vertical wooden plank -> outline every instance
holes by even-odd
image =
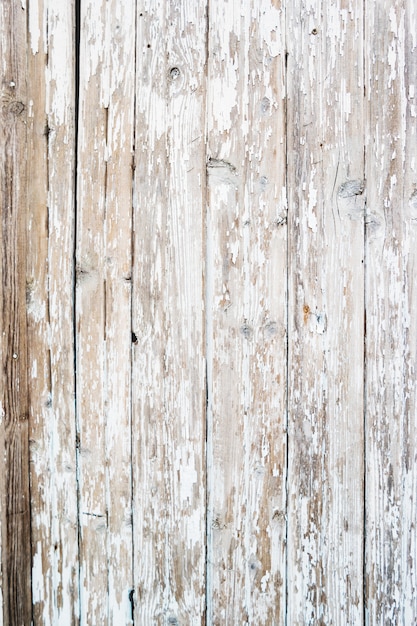
[[[2,75],[0,125],[1,147],[0,151],[1,261],[0,349],[2,370],[0,395],[1,521],[2,618],[5,624],[29,624],[31,620],[31,564],[28,411],[27,364],[27,332],[25,299],[26,259],[27,154],[26,147],[27,85],[26,41],[27,37],[25,4],[14,0],[0,5],[0,58]]]
[[[208,121],[208,148],[207,293],[208,429],[208,624],[285,624],[286,444],[286,269],[285,110],[285,27],[284,12],[279,1],[264,0],[247,2],[211,0],[209,4]]]
[[[135,19],[134,3],[129,0],[94,2],[87,0],[81,3],[80,82],[78,167],[77,178],[77,288],[76,297],[77,319],[77,413],[79,444],[79,494],[81,578],[80,582],[81,624],[130,624],[132,620],[130,596],[132,580],[131,459],[131,419],[130,396],[131,356],[131,254],[133,119],[134,111]]]
[[[28,179],[28,275],[26,293],[28,316],[28,344],[30,411],[32,540],[33,551],[32,589],[34,625],[78,624],[78,549],[75,415],[74,397],[73,280],[74,226],[75,101],[74,32],[74,2],[57,3],[46,0],[30,0],[28,7],[29,38],[28,43],[28,159],[31,166],[31,174]]]
[[[134,215],[133,329],[135,340],[133,360],[133,426],[134,524],[135,624],[204,624],[205,556],[205,382],[203,302],[203,208],[205,197],[204,115],[206,17],[205,2],[192,0],[166,2],[162,0],[140,0],[137,13],[136,160]]]
[[[405,625],[417,622],[416,586],[416,501],[417,497],[416,450],[416,316],[417,178],[416,103],[417,71],[416,50],[417,16],[415,3],[410,0],[395,2],[369,0],[365,3],[367,59],[366,66],[366,99],[367,107],[366,152],[367,204],[366,229],[366,404],[367,408],[366,453],[366,555],[367,624]]]
[[[289,308],[288,526],[288,624],[331,624],[343,626],[360,624],[363,616],[363,339],[363,297],[364,285],[363,256],[364,171],[363,148],[363,49],[363,7],[361,2],[302,0],[287,4],[288,88],[288,122]]]

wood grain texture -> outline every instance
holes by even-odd
[[[209,2],[208,91],[207,127],[208,131],[208,199],[206,280],[207,284],[208,443],[208,624],[285,624],[286,442],[286,242],[284,32],[284,13],[279,2],[246,2]]]
[[[363,240],[364,206],[362,22],[362,3],[306,1],[287,4],[287,41],[288,49],[287,86],[289,258],[289,342],[288,511],[288,623],[293,625],[316,624],[355,625],[361,623],[363,612],[363,292]]]
[[[416,364],[416,246],[417,242],[416,217],[417,152],[415,91],[417,82],[416,46],[417,18],[414,2],[374,2],[365,2],[366,16],[366,37],[370,53],[366,61],[366,98],[367,110],[366,146],[367,209],[366,222],[366,480],[366,568],[367,622],[371,625],[381,624],[406,626],[417,622],[416,585]]]
[[[205,3],[192,0],[165,2],[161,0],[138,1],[137,27],[136,138],[136,162],[134,196],[133,331],[137,340],[133,348],[132,391],[133,397],[133,435],[134,526],[135,624],[204,624],[205,595],[205,397],[203,252],[205,185],[204,109],[205,97],[205,44],[206,30]]]
[[[80,2],[80,90],[78,139],[76,262],[77,286],[76,294],[77,372],[77,423],[79,442],[78,469],[80,532],[80,621],[84,624],[130,624],[132,619],[130,596],[132,581],[131,440],[130,382],[131,368],[131,288],[132,154],[133,146],[135,15],[132,1]]]
[[[1,290],[0,331],[0,626],[222,625],[281,626],[409,626],[417,624],[416,450],[417,286],[417,13],[414,0],[45,0],[0,1],[1,110],[0,115]]]
[[[4,624],[29,624],[31,619],[31,585],[30,500],[29,471],[28,393],[27,382],[27,333],[25,300],[26,278],[26,260],[27,148],[27,111],[26,16],[25,7],[15,0],[0,5],[0,53],[2,76],[0,103],[0,135],[1,139],[0,158],[0,174],[1,178],[0,195],[1,217],[0,221],[1,255],[0,351],[1,357],[0,410],[1,540],[1,583],[2,615]]]
[[[73,287],[75,130],[74,3],[53,3],[41,0],[31,0],[28,9],[29,36],[28,41],[28,160],[29,164],[28,191],[28,272],[26,291],[28,326],[28,344],[30,411],[30,453],[32,501],[31,505],[33,558],[32,567],[33,625],[51,624],[70,625],[78,623],[78,548],[75,417],[74,392]]]

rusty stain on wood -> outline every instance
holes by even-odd
[[[367,625],[416,623],[416,367],[417,169],[416,48],[417,14],[413,1],[271,0],[98,0],[13,0],[1,3],[1,282],[0,493],[0,625],[73,626],[124,624],[249,624],[263,626],[307,624]]]

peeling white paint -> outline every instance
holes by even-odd
[[[416,484],[412,461],[415,354],[413,335],[416,201],[415,86],[406,62],[416,45],[414,6],[370,3],[364,19],[362,3],[321,7],[316,3],[210,1],[208,23],[202,3],[144,2],[136,16],[129,0],[82,3],[76,247],[77,418],[74,414],[72,287],[74,127],[73,10],[70,3],[34,3],[29,4],[29,47],[33,57],[48,52],[43,75],[38,87],[29,76],[28,120],[35,125],[47,114],[48,141],[31,141],[29,163],[48,163],[48,180],[27,181],[35,202],[28,223],[32,247],[42,258],[28,259],[32,274],[48,274],[27,304],[30,332],[29,369],[32,402],[31,467],[34,492],[41,494],[33,516],[33,595],[39,623],[68,625],[79,612],[82,623],[132,623],[129,589],[135,587],[135,623],[201,624],[207,601],[208,624],[361,623],[364,587],[371,593],[366,609],[370,622],[413,622],[416,579],[411,557],[416,550],[410,495]],[[80,553],[77,538],[77,506],[82,511]],[[48,243],[44,245],[44,220],[48,219]],[[135,262],[131,268],[132,218]],[[75,422],[81,447],[76,458]],[[363,345],[367,351],[366,378],[363,369]],[[361,466],[366,445],[368,467]],[[361,506],[370,502],[367,520]],[[136,129],[132,113],[136,93]]]
[[[38,0],[34,0],[30,2],[29,11],[29,21],[28,26],[29,28],[30,42],[32,54],[37,54],[39,51],[39,44],[41,31],[39,25],[39,5]],[[26,4],[22,1],[22,8],[26,8],[23,5]]]

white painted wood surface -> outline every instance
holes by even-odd
[[[247,2],[244,11],[240,1],[226,3],[220,0],[209,3],[207,142],[208,195],[206,273],[208,400],[208,541],[207,568],[208,604],[207,623],[212,624],[264,624],[283,623],[285,616],[286,454],[286,264],[287,260],[285,166],[285,82],[284,11],[268,2]]]
[[[415,3],[393,2],[367,2],[366,36],[371,53],[365,60],[365,79],[367,118],[365,141],[366,151],[367,206],[366,221],[366,411],[365,415],[366,435],[366,545],[365,562],[368,620],[370,624],[414,624],[417,619],[416,584],[416,450],[416,275],[415,254],[417,242],[416,221],[417,152],[415,91],[417,83],[417,16]]]
[[[170,3],[160,0],[148,0],[138,3],[137,28],[136,114],[133,240],[133,294],[132,329],[134,333],[132,379],[133,417],[132,442],[135,623],[199,625],[204,622],[205,600],[205,508],[206,504],[204,298],[203,274],[204,264],[205,143],[204,128],[206,37],[205,4],[190,0]]]
[[[129,596],[132,586],[131,431],[131,319],[132,208],[132,164],[133,152],[135,12],[131,1],[82,2],[80,14],[80,65],[77,178],[76,269],[76,402],[77,410],[80,572],[80,623],[109,624],[131,624],[132,616]]]
[[[289,624],[334,624],[339,626],[360,624],[363,616],[363,433],[364,257],[363,51],[362,3],[324,2],[312,0],[308,2],[294,2],[287,6],[287,31],[288,53],[287,76],[288,235],[289,245],[288,264],[289,288],[288,345],[288,597],[287,612]]]
[[[36,624],[72,624],[78,601],[78,516],[75,448],[76,444],[74,396],[75,384],[73,338],[74,231],[75,225],[74,194],[75,140],[75,79],[73,29],[75,22],[74,3],[55,3],[39,0],[30,3],[28,16],[30,31],[28,41],[28,93],[27,114],[28,136],[27,145],[30,174],[28,180],[28,217],[27,284],[26,288],[28,329],[30,410],[32,569],[33,619]]]
[[[2,64],[1,120],[2,294],[0,349],[4,373],[1,385],[0,625],[159,625],[409,625],[417,623],[416,316],[417,145],[416,141],[417,17],[413,0],[292,0],[70,0],[11,0],[0,8]],[[20,345],[18,359],[9,361],[11,345]],[[28,509],[21,503],[30,496],[30,560]],[[32,594],[22,588],[32,579]]]

